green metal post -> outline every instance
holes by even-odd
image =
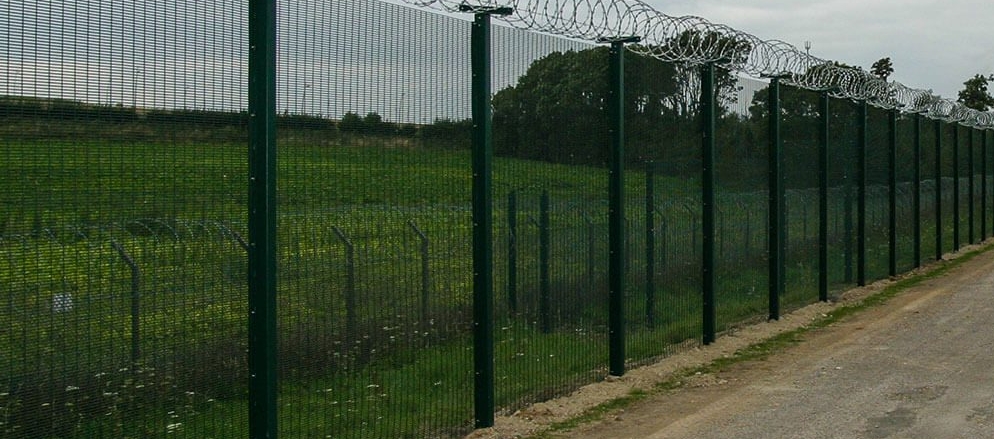
[[[716,314],[715,291],[714,255],[715,241],[715,148],[716,118],[715,73],[715,66],[712,61],[704,65],[701,77],[702,138],[702,219],[703,237],[702,270],[703,320],[703,343],[707,345],[716,341],[717,318]]]
[[[897,131],[897,120],[898,110],[892,109],[889,113],[888,126],[889,130],[888,137],[888,212],[888,252],[888,274],[892,277],[897,275],[897,203],[896,190],[897,192],[896,173]]]
[[[953,252],[960,250],[960,222],[961,218],[960,211],[960,196],[959,179],[960,175],[959,148],[959,125],[955,122],[953,125],[953,195],[952,203],[953,217]]]
[[[975,194],[975,190],[974,186],[975,182],[974,137],[974,130],[969,127],[967,131],[968,137],[967,148],[968,160],[967,158],[968,175],[967,179],[968,183],[968,200],[967,204],[968,210],[968,244],[972,244],[976,242],[975,235],[975,205],[974,201]]]
[[[609,56],[609,99],[608,106],[610,121],[610,135],[611,141],[609,187],[609,324],[609,374],[620,377],[625,371],[625,323],[624,318],[625,268],[626,251],[625,246],[624,175],[624,43],[640,41],[637,37],[622,37],[611,39],[603,39],[599,42],[610,43]]]
[[[539,232],[540,233],[539,246],[540,298],[539,307],[541,332],[546,334],[551,333],[552,329],[551,312],[551,300],[550,259],[551,236],[550,233],[550,200],[548,191],[543,191],[540,201]]]
[[[277,150],[276,143],[276,0],[249,0],[249,60],[248,109],[249,115],[248,190],[248,349],[249,388],[248,392],[249,438],[254,439],[277,438],[277,367],[276,296],[277,292],[276,195]]]
[[[982,130],[980,131],[981,137],[981,183],[981,203],[980,207],[981,241],[985,241],[987,236],[986,231],[987,219],[987,156],[988,152],[987,135],[986,131]]]
[[[472,78],[471,82],[473,131],[472,136],[472,168],[473,172],[472,193],[473,279],[474,388],[474,406],[475,428],[493,427],[495,406],[494,383],[494,314],[493,269],[492,165],[491,68],[491,46],[490,15],[507,15],[511,13],[511,8],[486,9],[463,5],[461,11],[474,13],[474,21],[471,28],[471,62]]]
[[[830,118],[829,111],[830,99],[827,91],[822,91],[820,95],[819,172],[819,301],[828,301],[828,191],[829,141],[830,127],[829,122]]]
[[[866,201],[867,171],[866,166],[868,109],[867,102],[864,100],[859,102],[859,107],[857,119],[858,142],[857,149],[857,178],[858,182],[857,197],[857,286],[866,286]]]
[[[922,117],[920,113],[915,113],[914,118],[913,163],[913,237],[913,255],[914,267],[917,268],[921,266],[921,161],[921,121]]]
[[[942,186],[941,181],[942,175],[941,171],[942,159],[941,153],[942,145],[942,122],[938,120],[934,120],[935,142],[935,168],[934,172],[935,190],[935,241],[935,260],[941,260],[943,255],[942,246],[942,234],[943,230],[942,223]]]
[[[783,172],[783,148],[780,129],[781,122],[780,77],[772,77],[769,87],[768,104],[769,133],[768,200],[769,205],[768,234],[769,275],[768,280],[768,319],[773,320],[778,320],[780,316],[780,299],[783,294],[785,285],[784,265],[785,231],[785,194]]]
[[[646,272],[645,285],[645,319],[646,323],[649,327],[653,327],[655,323],[654,309],[655,305],[655,232],[655,197],[654,182],[655,168],[654,163],[650,163],[646,166],[645,177],[646,181],[645,194],[646,248],[646,257],[645,268]]]

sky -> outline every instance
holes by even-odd
[[[895,70],[890,78],[912,88],[930,89],[941,96],[955,100],[965,81],[978,73],[988,75],[994,72],[994,0],[809,0],[643,0],[659,11],[670,16],[694,15],[749,33],[766,40],[781,40],[803,49],[806,41],[811,43],[810,54],[820,58],[868,68],[879,58],[890,57]]]

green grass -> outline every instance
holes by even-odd
[[[47,418],[61,420],[61,433],[36,418],[34,437],[217,437],[245,435],[246,265],[238,237],[245,236],[247,182],[244,145],[186,142],[0,141],[0,225],[0,277],[10,292],[0,307],[0,381],[11,390],[0,396],[0,422],[8,423],[47,403]],[[292,437],[409,437],[465,432],[472,424],[471,320],[472,292],[469,153],[373,139],[364,147],[304,141],[286,143],[279,152],[279,242],[280,412],[283,434]],[[604,376],[606,360],[606,169],[497,158],[494,165],[497,334],[497,402],[504,410],[554,396]],[[630,227],[627,311],[630,363],[642,363],[671,352],[674,346],[700,336],[698,182],[657,176],[657,220],[668,226],[657,235],[656,322],[645,322],[643,175],[635,169],[626,178]],[[723,210],[718,301],[721,325],[727,328],[766,314],[762,194],[724,194],[718,199],[750,210]],[[543,333],[539,324],[539,195],[547,190],[551,198],[550,288],[552,331]],[[507,194],[518,190],[518,315],[510,315],[507,291]],[[126,249],[141,268],[140,369],[130,370],[131,279],[127,262],[110,247],[111,239]],[[809,252],[799,251],[788,269],[792,306],[816,300]],[[423,296],[421,241],[412,224],[428,238],[428,295]],[[355,291],[348,291],[347,243],[333,231],[336,226],[353,246]],[[54,296],[72,293],[73,312],[52,312]],[[811,237],[794,241],[802,250],[811,248]],[[880,245],[868,248],[879,264]],[[790,233],[801,234],[803,227],[794,221]],[[841,264],[835,251],[832,270]]]

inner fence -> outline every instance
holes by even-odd
[[[171,2],[29,2],[0,9],[0,95],[0,282],[6,293],[0,303],[0,438],[239,437],[458,437],[493,422],[494,417],[712,340],[721,333],[905,272],[983,239],[994,229],[994,176],[990,126],[898,110],[894,104],[806,86],[803,80],[759,78],[709,60],[660,60],[653,51],[671,53],[704,41],[733,49],[731,59],[750,59],[750,47],[730,37],[690,29],[663,48],[628,40],[591,41],[566,32],[553,36],[495,22],[480,45],[480,16],[501,11],[438,12],[376,0],[276,2]],[[252,82],[266,79],[251,67],[253,18],[274,11],[272,119],[275,208],[255,202],[255,130],[260,129]],[[248,322],[257,315],[257,258],[267,240],[252,227],[263,214],[275,213],[273,290],[275,334]],[[473,112],[474,78],[489,77],[485,119]],[[268,341],[276,348],[272,364],[250,359]],[[478,241],[480,206],[488,208],[489,240]],[[492,154],[481,154],[479,133],[486,128]],[[492,69],[482,70],[472,60],[488,51]],[[260,380],[276,389],[272,401],[254,385]],[[489,190],[483,198],[473,192],[485,173]]]

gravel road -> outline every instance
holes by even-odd
[[[655,438],[659,439],[752,438],[970,438],[994,438],[994,252],[986,251],[943,275],[908,289],[886,303],[864,311],[841,322],[804,334],[804,341],[764,360],[742,363],[713,376],[696,376],[682,389],[659,394],[608,417],[605,421],[562,433],[561,437],[584,439]]]

